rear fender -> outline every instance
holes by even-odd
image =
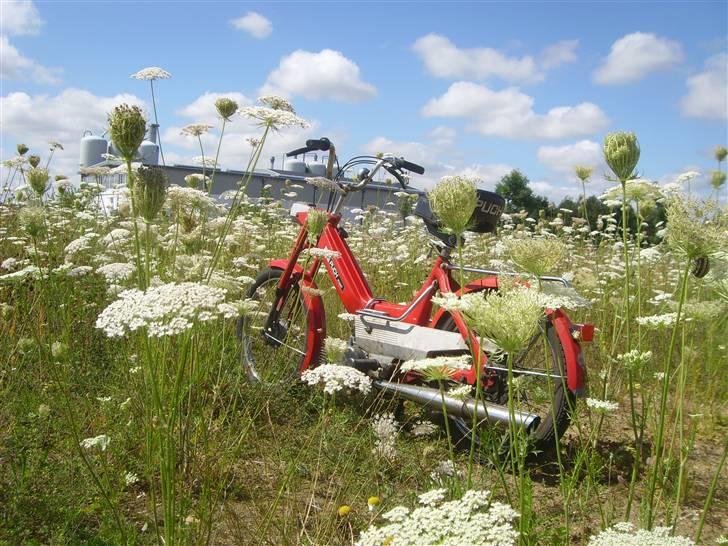
[[[307,369],[316,367],[319,362],[319,357],[323,348],[323,341],[326,335],[326,324],[324,307],[322,298],[309,292],[302,291],[304,302],[306,306],[308,329],[306,354],[300,366],[299,371],[301,373]],[[295,264],[293,272],[301,279],[301,286],[314,289],[318,288],[315,281],[307,274],[299,264]],[[288,260],[284,259],[276,259],[269,262],[269,267],[276,269],[285,270],[288,264]]]
[[[574,325],[562,310],[550,310],[551,319],[564,351],[567,380],[567,388],[579,397],[585,393],[585,365],[581,345],[574,339],[573,332],[579,329]],[[465,290],[459,290],[455,293],[459,295],[487,290],[498,290],[498,278],[493,276],[479,278],[466,284]],[[447,312],[440,307],[433,317],[431,324],[436,328]]]

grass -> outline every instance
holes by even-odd
[[[1,204],[0,367],[0,544],[161,544],[237,544],[353,544],[365,528],[382,522],[381,514],[399,505],[412,506],[417,495],[440,486],[457,497],[468,487],[492,491],[494,499],[511,504],[521,515],[517,523],[521,544],[586,544],[589,537],[625,519],[641,527],[661,525],[709,544],[727,532],[728,492],[724,485],[728,401],[725,239],[711,260],[711,272],[700,280],[689,274],[691,262],[656,235],[657,227],[647,226],[638,269],[634,235],[627,234],[627,250],[620,243],[618,211],[603,218],[592,235],[575,220],[527,222],[516,215],[505,224],[498,236],[469,234],[462,253],[467,264],[498,267],[506,261],[501,240],[520,234],[536,239],[554,235],[567,250],[552,272],[567,273],[592,306],[571,311],[572,319],[598,325],[595,341],[585,346],[591,398],[618,402],[618,410],[603,413],[579,401],[558,451],[534,462],[523,454],[504,464],[492,458],[499,435],[485,430],[476,454],[481,464],[471,464],[470,442],[451,456],[443,426],[425,437],[412,433],[418,420],[438,420],[410,403],[400,404],[377,395],[338,394],[332,397],[293,380],[273,387],[249,384],[240,365],[233,321],[217,316],[174,336],[148,338],[143,331],[113,339],[95,326],[99,314],[125,289],[144,283],[203,281],[226,288],[226,302],[240,302],[257,271],[287,254],[298,229],[273,199],[254,204],[239,198],[232,211],[207,209],[193,199],[180,207],[163,209],[151,225],[139,225],[141,251],[135,244],[134,223],[124,207],[108,216],[94,206],[99,188],[89,183],[74,193],[42,197],[45,230],[32,238],[18,217],[26,203],[10,201]],[[383,208],[367,210],[362,221],[347,221],[348,240],[376,295],[398,302],[409,300],[430,266],[425,228]],[[319,274],[331,337],[348,338],[351,325],[336,316],[343,311],[329,280]],[[389,411],[397,418],[396,456],[381,453],[371,423]],[[680,319],[665,327],[638,326],[636,318],[678,311]],[[95,270],[106,263],[141,264],[118,279],[107,278]],[[618,357],[632,347],[652,355],[630,372]],[[107,435],[108,447],[81,448],[80,440]],[[631,277],[625,276],[624,256],[633,263]],[[629,311],[623,297],[625,282],[630,286]],[[382,501],[371,509],[366,502],[375,495]],[[726,230],[724,211],[716,229]]]

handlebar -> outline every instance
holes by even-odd
[[[297,156],[298,155],[314,151],[328,151],[332,146],[332,145],[329,139],[325,137],[318,139],[310,139],[306,141],[306,146],[286,153],[287,157]]]
[[[403,158],[395,158],[394,163],[393,161],[395,167],[404,169],[415,173],[421,175],[425,173],[424,167],[408,161]]]

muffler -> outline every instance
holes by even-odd
[[[439,389],[374,379],[372,383],[375,388],[417,403],[430,409],[442,412],[443,402],[448,415],[472,419],[473,415],[477,414],[477,421],[487,421],[493,424],[508,425],[511,419],[507,407],[479,400],[476,407],[475,400],[471,398],[464,400],[450,396],[446,394],[442,395]],[[540,417],[531,413],[514,410],[516,426],[530,432],[540,424]]]

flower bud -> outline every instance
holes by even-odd
[[[719,163],[726,159],[728,155],[728,149],[724,146],[720,145],[716,147],[715,152],[715,157],[716,159]]]
[[[630,132],[614,132],[607,135],[604,140],[603,151],[606,162],[617,178],[623,183],[627,180],[634,177],[634,172],[640,157],[640,147],[636,135]]]
[[[67,358],[69,349],[67,344],[57,341],[53,343],[52,342],[51,351],[53,358],[59,361],[63,361]]]
[[[164,203],[166,196],[166,190],[168,183],[168,179],[163,170],[159,168],[149,167],[151,168],[140,167],[134,177],[133,193],[138,214],[147,222],[151,222],[160,211]]]
[[[32,166],[30,167],[36,168],[40,162],[40,157],[36,155],[32,155],[28,157],[28,163]]]
[[[584,166],[575,166],[575,172],[576,176],[583,182],[585,182],[591,177],[593,170],[592,168]]]
[[[223,119],[230,121],[230,119],[235,113],[238,109],[238,103],[233,100],[229,98],[222,97],[215,101],[215,106],[219,116]]]
[[[45,212],[42,207],[34,205],[23,207],[19,214],[19,221],[24,230],[31,238],[35,239],[43,235],[46,231]]]
[[[18,143],[16,147],[17,151],[20,156],[23,156],[29,149],[25,144],[21,143]]]
[[[714,189],[718,189],[723,186],[726,181],[726,173],[721,171],[713,171],[711,175],[711,184]]]
[[[146,121],[140,108],[136,105],[130,106],[125,103],[114,108],[108,117],[109,129],[114,146],[118,149],[123,159],[127,161],[131,161],[135,157],[136,153],[144,138],[146,131]]]
[[[35,166],[27,171],[26,175],[27,181],[32,190],[35,192],[38,197],[42,197],[47,189],[49,178],[48,170]],[[29,160],[33,158],[38,156],[30,156]]]
[[[322,233],[328,220],[328,214],[321,210],[311,208],[308,213],[306,226],[307,230],[307,235],[309,242],[313,245],[315,245],[319,237]]]
[[[448,176],[443,178],[430,192],[428,196],[431,208],[436,217],[441,221],[445,228],[456,235],[461,236],[467,229],[477,204],[477,191],[475,179],[462,176]]]

